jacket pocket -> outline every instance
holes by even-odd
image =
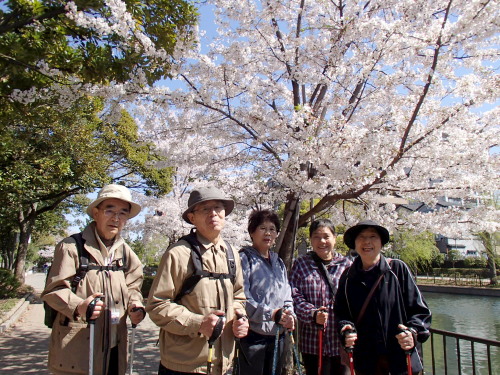
[[[87,329],[85,324],[71,323],[67,326],[58,325],[53,328],[51,339],[51,343],[49,357],[49,368],[56,372],[64,372],[78,374],[87,374],[89,362],[89,329]]]

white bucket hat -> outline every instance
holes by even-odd
[[[95,200],[87,207],[86,211],[89,216],[93,219],[93,208],[97,206],[105,200],[114,198],[119,199],[126,202],[131,205],[129,218],[132,218],[138,215],[141,210],[141,206],[138,204],[132,201],[131,193],[128,188],[122,185],[114,184],[110,184],[104,186],[99,192],[96,200]]]

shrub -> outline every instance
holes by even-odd
[[[4,299],[5,298],[14,298],[17,296],[19,288],[21,287],[21,284],[10,270],[4,269],[0,269],[0,298]]]

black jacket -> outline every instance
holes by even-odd
[[[402,324],[409,328],[413,328],[417,333],[417,341],[424,342],[429,336],[429,329],[431,321],[431,313],[413,278],[409,269],[404,262],[394,259],[389,262],[381,255],[380,263],[368,271],[363,271],[361,259],[357,257],[352,266],[342,274],[335,300],[335,316],[340,331],[345,324],[350,324],[354,326],[357,332],[358,338],[354,347],[354,365],[357,370],[364,373],[373,373],[378,356],[386,355],[389,361],[392,375],[406,374],[406,356],[395,337],[399,332],[398,325]],[[382,273],[384,276],[373,295],[361,320],[358,323],[358,316],[366,298],[374,284]],[[423,370],[418,352],[414,349],[411,354],[413,373]]]

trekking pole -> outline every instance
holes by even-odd
[[[411,363],[411,351],[406,350],[405,352],[407,365],[407,369],[408,375],[413,375]]]
[[[280,332],[280,326],[279,321],[280,323],[283,314],[283,310],[284,308],[278,310],[275,314],[274,318],[276,329],[275,339],[273,353],[272,371],[272,375],[276,375],[276,371],[278,359],[279,336]]]
[[[224,327],[225,321],[225,315],[221,315],[218,320],[210,338],[208,339],[209,349],[207,361],[207,375],[211,375],[212,356],[213,352],[213,345],[218,338],[219,338],[222,333]]]
[[[350,374],[353,375],[355,375],[353,359],[353,348],[351,345],[350,347],[346,347],[344,348],[348,355],[349,361]],[[355,333],[356,332],[355,329],[346,329],[343,333],[344,337],[349,334],[351,333]]]
[[[240,342],[240,338],[235,337],[235,354],[233,362],[233,374],[235,375],[239,375],[240,367],[240,352],[241,352],[247,361],[248,364],[249,362],[246,358],[245,353],[242,351]],[[234,312],[237,318],[237,320],[243,319],[247,319],[247,316],[238,312]]]
[[[322,373],[322,360],[323,340],[323,328],[320,328],[318,334],[318,375],[321,375]]]
[[[318,330],[318,375],[322,375],[322,371],[323,351],[323,340],[324,330],[325,328],[323,324],[319,324],[315,321],[316,326],[317,324]],[[327,309],[325,308],[322,308],[318,309],[318,312],[323,312]]]
[[[407,371],[408,375],[413,375],[413,373],[411,363],[411,350],[405,350],[404,352],[406,357]],[[401,334],[402,333],[411,334],[411,333],[409,330],[405,329],[400,329]]]
[[[130,358],[129,375],[133,375],[133,366],[134,354],[135,336],[137,324],[132,324],[131,340],[130,347]],[[135,312],[141,310],[143,314],[144,318],[146,313],[144,308],[142,307],[135,307],[130,311]]]
[[[101,297],[97,297],[90,302],[87,308],[86,314],[86,318],[89,324],[90,329],[89,346],[89,375],[93,375],[94,352],[94,347],[95,325],[95,319],[91,319],[92,316],[95,309],[96,303],[100,301],[102,296]]]
[[[293,334],[290,330],[289,333],[293,349],[293,351],[296,363],[298,372],[299,375],[302,375],[301,366],[300,360],[297,347],[294,339]]]

